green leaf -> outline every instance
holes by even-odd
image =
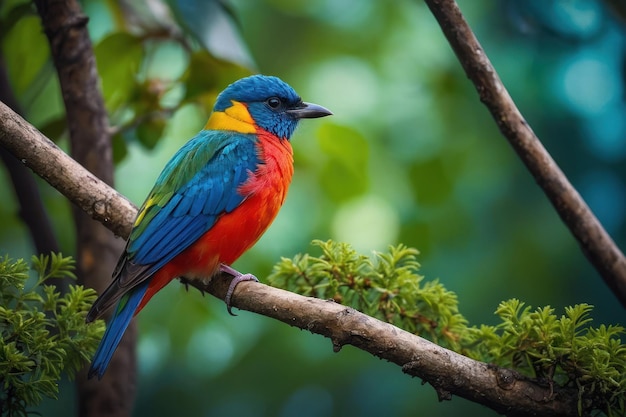
[[[2,14],[0,17],[0,38],[3,38],[12,30],[16,23],[30,15],[36,15],[30,1],[18,0],[6,0],[2,3],[0,3],[0,10]]]
[[[121,131],[112,136],[113,159],[116,164],[124,159],[128,153],[128,147],[126,142],[124,138],[124,135]]]
[[[103,95],[107,109],[111,112],[116,111],[134,95],[137,83],[136,76],[143,58],[144,52],[141,38],[125,32],[116,32],[104,38],[95,48],[95,52],[98,70],[102,80]]]
[[[247,76],[251,74],[249,70],[234,64],[216,58],[205,50],[200,50],[193,53],[190,58],[188,67],[182,78],[185,88],[184,100],[187,101],[197,100],[204,101],[208,111],[212,108],[214,97],[227,85],[239,78]]]
[[[49,278],[75,278],[73,272],[74,262],[72,258],[53,253],[49,255],[32,256],[31,268],[37,275],[37,284],[32,288],[25,288],[24,283],[27,277],[28,265],[21,260],[13,261],[6,257],[0,261],[0,347],[0,409],[3,416],[8,409],[10,415],[27,415],[28,408],[38,404],[45,397],[56,398],[58,391],[58,382],[64,370],[71,378],[92,355],[104,330],[103,321],[87,325],[85,321],[86,313],[97,297],[94,289],[85,289],[81,286],[70,285],[67,293],[61,296],[54,286],[42,284]]]
[[[16,96],[22,96],[38,77],[42,74],[49,59],[49,50],[48,41],[41,28],[41,22],[39,17],[34,15],[26,15],[14,23],[13,27],[4,38],[2,46],[3,53],[7,58],[5,61],[10,80]]]
[[[144,120],[137,126],[136,135],[139,141],[148,149],[153,149],[156,145],[162,136],[166,126],[166,120],[162,117],[158,117],[150,117]]]
[[[61,137],[65,132],[67,128],[67,120],[65,115],[60,116],[49,121],[38,129],[47,137],[56,143],[58,142]]]

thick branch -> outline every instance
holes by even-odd
[[[562,416],[576,415],[577,394],[574,390],[556,389],[538,384],[508,370],[490,366],[442,348],[419,337],[336,303],[305,297],[261,284],[241,283],[235,291],[233,306],[261,314],[330,338],[336,350],[349,344],[399,365],[405,373],[422,378],[436,388],[440,399],[447,399],[454,394],[482,404],[507,415],[529,415]],[[84,205],[84,201],[106,201],[102,205],[108,209],[106,226],[123,236],[128,236],[137,209],[101,181],[93,177],[35,129],[4,105],[0,103],[0,144],[6,147],[35,171],[44,177],[64,194],[83,207],[92,208],[90,204]],[[202,289],[223,300],[229,282],[225,279],[216,279]],[[50,157],[55,169],[47,170]],[[24,147],[15,145],[21,143]]]
[[[576,392],[572,390],[551,389],[549,385],[541,386],[510,370],[488,365],[443,348],[422,338],[335,302],[306,297],[261,284],[248,282],[238,285],[233,302],[235,307],[273,318],[293,326],[330,338],[335,351],[339,351],[344,345],[351,345],[400,366],[405,373],[423,379],[435,388],[441,401],[450,399],[452,394],[463,397],[491,408],[503,414],[525,416],[533,415],[554,416],[576,415]],[[217,298],[224,299],[228,286],[228,279],[215,279],[205,289]]]
[[[577,240],[583,252],[625,308],[626,306],[626,258],[599,222],[590,209],[553,160],[525,120],[508,93],[495,70],[454,0],[424,0],[442,28],[443,32],[462,65],[468,77],[474,84],[482,101],[488,108],[501,131],[552,203],[561,218]]]

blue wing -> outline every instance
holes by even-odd
[[[167,164],[141,210],[128,243],[127,251],[129,260],[136,264],[151,265],[150,270],[156,271],[188,247],[210,229],[221,214],[231,212],[245,199],[237,190],[247,179],[250,172],[254,172],[260,162],[257,153],[255,136],[228,132],[210,131],[203,131],[182,147]]]
[[[257,141],[256,135],[222,131],[204,130],[184,145],[166,165],[140,210],[128,241],[125,253],[121,257],[113,274],[114,280],[94,304],[86,320],[92,321],[114,304],[128,289],[139,285],[192,244],[211,228],[219,216],[235,209],[246,198],[236,191],[257,168],[260,162],[256,147]]]

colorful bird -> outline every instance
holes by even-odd
[[[285,199],[293,172],[292,148],[289,140],[301,119],[322,117],[333,114],[322,106],[303,102],[293,89],[277,77],[256,75],[235,81],[218,96],[212,113],[204,129],[182,147],[166,165],[139,211],[125,249],[113,273],[113,281],[94,303],[86,318],[91,323],[117,302],[117,306],[95,355],[88,375],[102,377],[130,321],[160,289],[177,277],[206,282],[220,271],[234,276],[225,300],[230,313],[230,298],[236,285],[243,280],[257,280],[254,276],[236,271],[229,266],[256,242],[274,219]]]

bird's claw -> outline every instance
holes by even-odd
[[[183,276],[179,277],[179,281],[185,286],[185,290],[188,292],[189,291],[189,287],[192,286],[198,290],[201,294],[204,297],[207,291],[203,288],[198,285],[196,285],[192,284],[190,279]]]
[[[221,265],[220,270],[233,276],[228,289],[224,300],[227,307],[228,313],[233,316],[237,316],[232,311],[231,299],[235,289],[239,283],[246,281],[252,281],[259,282],[259,280],[252,274],[247,273],[243,274],[235,270],[231,267],[226,265]]]

